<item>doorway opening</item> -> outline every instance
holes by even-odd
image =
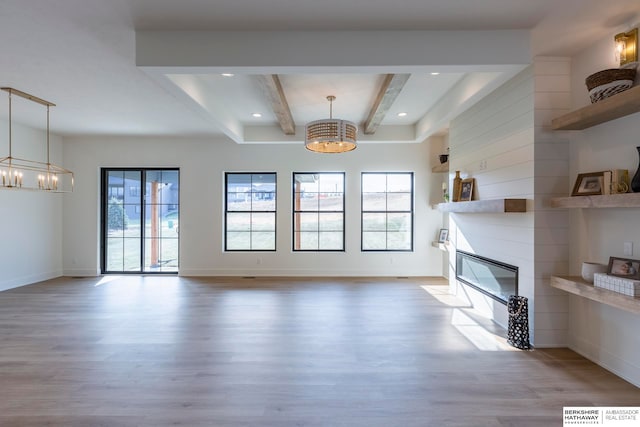
[[[102,170],[101,212],[101,273],[177,273],[179,265],[179,169],[129,168],[123,169],[106,168]]]

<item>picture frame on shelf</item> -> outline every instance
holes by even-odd
[[[604,194],[604,173],[602,170],[601,172],[597,172],[578,174],[573,189],[571,196],[579,196],[600,195]]]
[[[448,236],[449,230],[445,228],[441,228],[438,235],[438,243],[446,243],[448,240]]]
[[[470,201],[473,199],[473,195],[475,183],[475,178],[466,178],[461,181],[459,194],[458,201],[462,202],[466,201]]]
[[[631,259],[614,257],[610,257],[608,267],[607,274],[613,276],[622,277],[634,280],[640,280],[640,260]]]

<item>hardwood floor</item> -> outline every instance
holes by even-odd
[[[562,406],[640,406],[640,390],[567,349],[518,351],[504,344],[504,331],[482,319],[450,297],[437,279],[348,279],[123,277],[107,276],[103,278],[63,278],[0,292],[0,426],[279,426],[562,426]]]

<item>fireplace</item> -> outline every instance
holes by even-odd
[[[494,299],[506,305],[509,297],[509,295],[518,295],[518,267],[510,265],[494,260],[473,254],[461,251],[456,251],[456,279],[472,287]]]

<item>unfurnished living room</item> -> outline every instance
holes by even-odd
[[[636,0],[511,0],[374,2],[365,0],[308,2],[288,0],[3,0],[0,4],[0,179],[0,426],[487,426],[639,426],[640,418],[640,96],[637,49],[640,6]]]

